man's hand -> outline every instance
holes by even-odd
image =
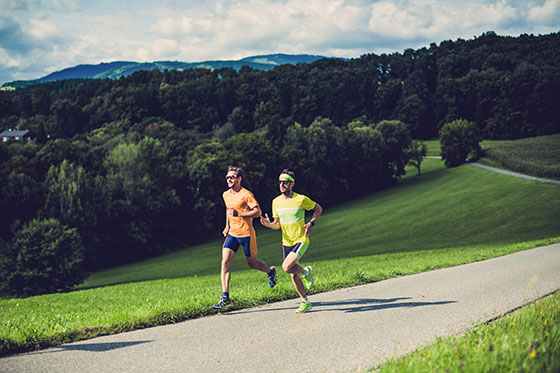
[[[223,231],[223,233],[222,231],[224,237],[228,237],[227,236],[229,233],[229,227],[225,227]]]
[[[233,209],[228,209],[229,214],[234,217],[240,216],[239,215],[239,214],[236,210],[232,208]]]
[[[265,217],[261,216],[260,219],[261,224],[266,227],[269,228],[270,228],[271,222],[269,218],[268,214],[265,213]]]
[[[271,221],[268,215],[269,214],[265,214],[265,217],[261,216],[260,219],[261,224],[266,227],[274,230],[278,230],[281,229],[281,224],[275,217],[273,221]]]
[[[306,237],[309,237],[311,233],[312,224],[310,223],[308,223],[304,225],[305,231],[306,231],[305,234]]]

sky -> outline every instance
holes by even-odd
[[[296,0],[155,0],[0,0],[0,85],[8,81],[36,79],[53,72],[77,65],[116,61],[148,62],[166,60],[193,62],[209,60],[234,60],[250,56],[278,53],[319,55],[333,57],[357,58],[364,54],[401,53],[406,49],[416,49],[446,40],[471,39],[491,30],[500,35],[518,36],[522,34],[543,35],[560,31],[560,0]]]

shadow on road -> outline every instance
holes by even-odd
[[[337,311],[342,312],[362,312],[379,310],[393,308],[430,306],[443,305],[457,302],[455,301],[421,302],[400,302],[402,301],[412,299],[411,297],[398,297],[400,298],[380,299],[351,299],[339,301],[328,302],[312,301],[313,308],[308,313],[315,312]],[[246,313],[278,311],[285,310],[291,310],[297,308],[297,304],[293,307],[279,307],[261,308],[240,310],[224,313],[222,315],[230,315]],[[299,299],[293,300],[299,304]]]
[[[392,308],[415,307],[438,305],[443,305],[457,302],[455,301],[421,302],[399,302],[404,300],[411,299],[410,297],[400,297],[402,298],[380,299],[351,299],[342,301],[330,302],[313,302],[313,307],[311,312],[336,311],[349,312],[359,312],[372,311]]]
[[[94,343],[77,343],[53,347],[46,350],[39,351],[27,353],[31,355],[38,354],[53,353],[65,351],[77,351],[100,352],[104,352],[124,348],[142,344],[154,342],[150,340],[151,341],[142,341],[120,342]]]

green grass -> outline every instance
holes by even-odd
[[[545,136],[515,140],[485,140],[480,143],[483,153],[483,157],[478,160],[479,163],[489,166],[513,171],[533,176],[555,179],[560,179],[560,134]],[[439,140],[424,141],[428,150],[428,156],[441,156],[441,150]]]
[[[427,148],[427,155],[430,156],[439,156],[441,155],[441,151],[440,144],[439,140],[430,140],[426,141],[423,141]]]
[[[480,372],[556,372],[560,371],[560,291],[510,314],[504,315],[496,321],[481,325],[461,336],[439,339],[436,343],[384,364],[375,371],[388,372]]]
[[[439,140],[426,140],[428,141],[423,141],[427,148],[427,156],[441,156],[441,148]],[[509,142],[506,140],[485,140],[480,143],[480,145],[483,149],[494,146]]]
[[[560,202],[559,186],[526,181],[468,166],[446,169],[440,160],[428,159],[423,162],[422,176],[418,177],[412,168],[398,186],[326,211],[315,228],[306,260],[314,262],[340,258],[342,249],[344,257],[366,256],[375,254],[478,245],[499,245],[543,239],[560,235],[560,228],[555,222],[560,221]],[[179,251],[151,260],[96,273],[83,284],[84,288],[134,281],[183,277],[195,275],[218,274],[220,269],[221,239],[204,245]],[[281,255],[279,232],[260,228],[257,233],[259,246],[259,257],[269,263],[277,265]],[[233,270],[246,269],[246,263],[240,258],[233,263]]]
[[[446,169],[439,160],[427,159],[423,165],[423,175],[418,178],[413,170],[395,187],[326,211],[314,229],[310,248],[304,259],[304,264],[312,264],[318,273],[329,273],[328,277],[317,276],[313,293],[471,262],[560,241],[560,186],[517,179],[468,166]],[[222,239],[207,244],[179,251],[151,260],[93,274],[78,291],[19,299],[0,300],[0,354],[29,350],[96,336],[179,321],[213,313],[209,309],[220,294],[219,272]],[[281,273],[279,286],[269,290],[264,273],[248,270],[242,255],[237,255],[234,261],[231,288],[235,308],[242,308],[297,297],[287,275]],[[271,265],[279,265],[281,261],[280,232],[258,229],[259,257]]]
[[[487,164],[534,176],[560,179],[560,134],[556,135],[545,136],[508,141],[502,141],[498,143],[490,145],[484,148],[484,157],[494,163]]]

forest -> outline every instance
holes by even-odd
[[[224,224],[224,207],[220,197],[226,186],[224,178],[228,164],[244,167],[246,175],[243,185],[252,190],[266,213],[277,191],[276,177],[286,166],[296,171],[296,190],[309,195],[326,207],[393,185],[403,174],[410,157],[411,140],[437,139],[443,125],[460,118],[474,123],[481,139],[513,139],[560,133],[560,33],[535,36],[503,37],[489,31],[471,40],[446,41],[416,50],[381,55],[367,54],[352,60],[324,59],[312,63],[280,66],[265,72],[245,66],[238,71],[229,68],[159,71],[140,71],[118,80],[72,79],[40,84],[10,92],[0,92],[0,129],[30,129],[37,137],[32,141],[11,141],[0,143],[0,267],[11,272],[32,224],[55,223],[72,233],[72,242],[80,242],[85,271],[154,256],[177,247],[197,243],[219,235]]]

